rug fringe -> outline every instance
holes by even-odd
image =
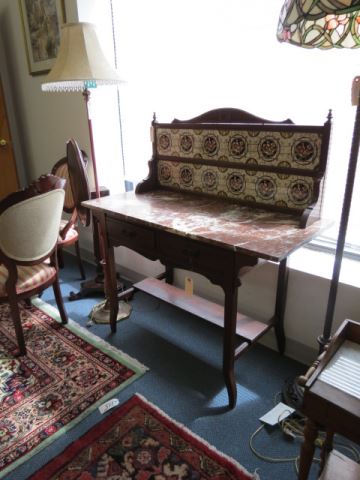
[[[136,359],[132,357],[118,348],[112,345],[108,342],[100,337],[99,337],[70,318],[67,325],[64,326],[68,327],[72,327],[73,329],[83,333],[88,339],[92,340],[95,344],[101,348],[113,353],[117,355],[120,354],[125,361],[127,361],[140,370],[140,372],[144,372],[149,371],[149,368]],[[61,323],[60,315],[57,309],[51,305],[45,302],[38,297],[34,297],[32,300],[32,304],[46,313],[50,315],[57,321]]]
[[[150,406],[160,414],[164,417],[169,420],[169,422],[174,424],[190,436],[192,436],[207,447],[212,450],[225,459],[235,467],[243,471],[244,474],[251,476],[252,480],[260,480],[259,474],[255,471],[254,473],[250,473],[247,469],[233,458],[223,452],[218,450],[215,446],[206,441],[203,437],[201,437],[192,431],[183,424],[177,421],[164,412],[163,410],[154,404],[142,395],[143,394],[136,393],[133,395],[137,397]]]

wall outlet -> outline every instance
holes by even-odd
[[[186,278],[185,276],[185,293],[189,295],[193,295],[193,280],[192,278],[187,276]]]

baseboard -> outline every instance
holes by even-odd
[[[285,356],[301,363],[307,366],[311,365],[318,356],[318,351],[315,349],[287,337],[286,342]],[[272,329],[263,337],[259,341],[259,343],[273,350],[277,351],[277,347],[275,335],[273,329]]]
[[[88,250],[83,248],[80,248],[80,252],[82,260],[92,265],[96,265],[96,264],[93,251]],[[73,256],[75,256],[73,249],[64,248],[64,251],[69,254]]]
[[[116,268],[120,275],[122,279],[130,283],[135,283],[144,279],[144,276],[132,270],[120,265],[116,264]],[[92,265],[96,265],[96,264],[93,252],[85,248],[81,248],[81,256],[82,260]],[[75,256],[74,250],[69,249],[64,249],[69,255]]]

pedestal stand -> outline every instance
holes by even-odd
[[[92,220],[93,236],[94,254],[96,262],[96,276],[92,279],[81,282],[79,291],[75,293],[76,292],[71,291],[69,295],[69,300],[72,301],[78,300],[84,298],[88,296],[102,294],[100,295],[104,295],[104,277],[103,268],[101,264],[101,257],[100,252],[98,230],[95,217],[93,215]],[[111,193],[107,188],[102,186],[100,189],[100,197],[107,196]],[[123,291],[124,287],[122,283],[118,277],[118,292]],[[94,191],[90,193],[92,199],[96,198],[96,192]]]

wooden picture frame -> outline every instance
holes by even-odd
[[[19,0],[20,10],[22,19],[25,43],[29,69],[31,75],[43,74],[48,72],[52,67],[56,59],[60,42],[60,33],[61,25],[66,22],[65,4],[63,0]]]

